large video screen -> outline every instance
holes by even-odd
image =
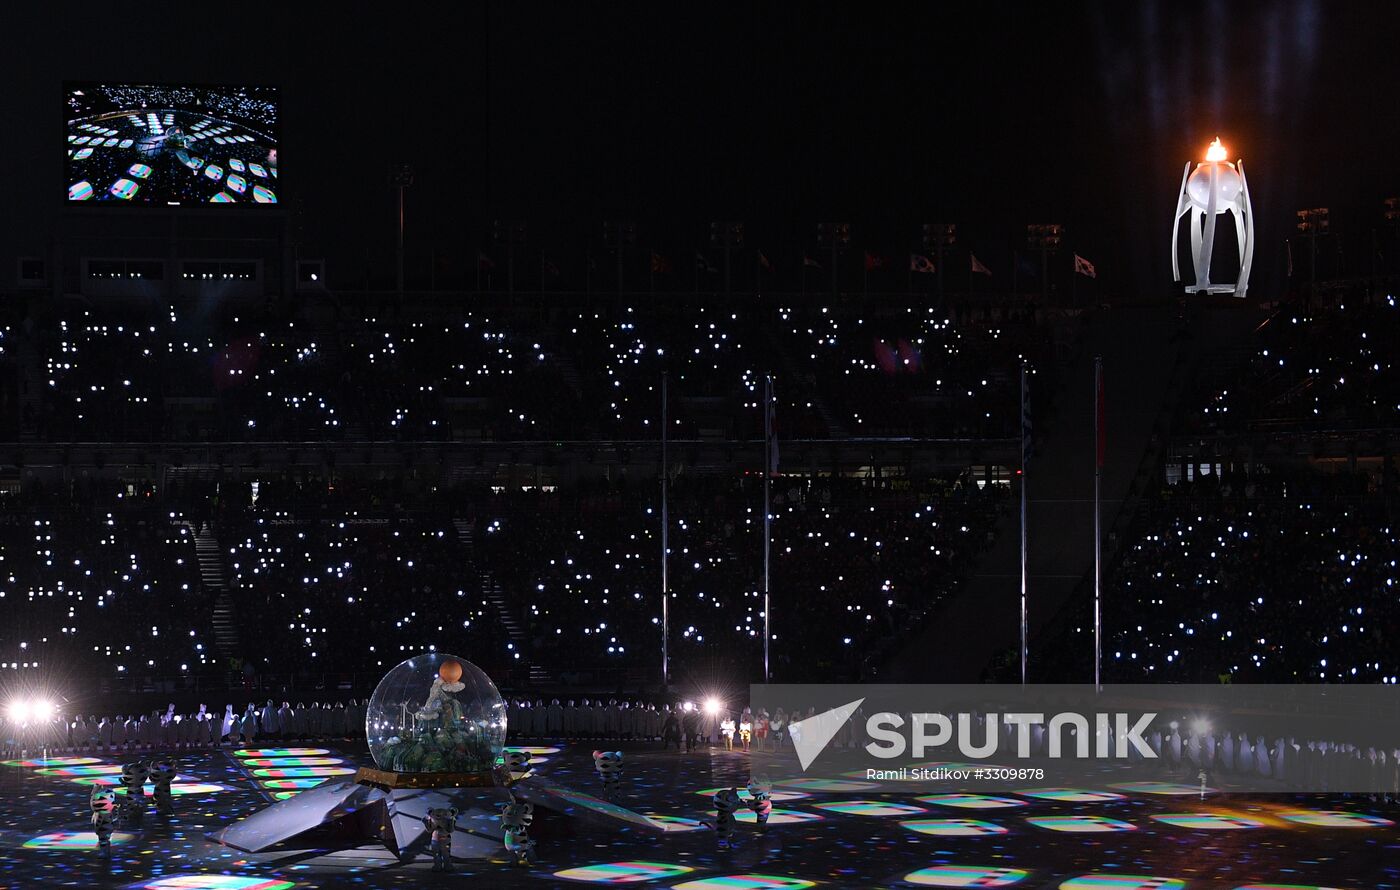
[[[276,88],[239,86],[146,85],[68,82],[65,86],[66,112],[66,184],[68,201],[106,201],[121,204],[163,205],[218,204],[270,205],[278,203],[278,100]]]

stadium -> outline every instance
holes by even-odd
[[[54,12],[28,10],[14,72],[18,117],[44,123],[7,148],[11,182],[0,294],[0,885],[213,890],[466,885],[539,888],[625,883],[661,888],[962,887],[1239,889],[1400,887],[1400,682],[1396,444],[1400,421],[1400,235],[1392,118],[1346,92],[1351,82],[1395,83],[1394,14],[1301,3],[1167,9],[1008,5],[1017,19],[996,51],[951,39],[945,26],[988,28],[988,11],[871,9],[797,21],[764,7],[736,38],[730,14],[470,4],[443,17],[411,4],[390,17],[291,9],[251,63],[233,31],[193,48],[194,23],[152,23],[162,55],[138,60],[116,45],[79,59]],[[1235,59],[1209,41],[1180,57],[1161,17],[1256,48]]]

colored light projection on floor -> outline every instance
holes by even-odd
[[[90,757],[52,757],[50,758],[0,761],[0,765],[12,767],[27,768],[46,768],[63,766],[93,765],[102,763],[101,759]]]
[[[622,861],[569,868],[554,873],[554,877],[568,880],[595,883],[635,883],[665,879],[679,876],[691,872],[693,868],[681,865],[647,861]]]
[[[1187,885],[1184,880],[1172,878],[1161,878],[1149,876],[1100,874],[1098,875],[1085,875],[1069,879],[1059,885],[1062,890],[1179,890]]]
[[[98,845],[96,834],[92,832],[54,832],[35,837],[25,842],[22,846],[27,849],[49,849],[60,850],[89,849],[96,850]],[[110,839],[113,845],[126,844],[135,838],[134,834],[123,832],[113,832]]]
[[[123,768],[119,765],[111,764],[95,764],[91,765],[79,765],[59,767],[47,767],[35,769],[36,774],[48,776],[70,777],[81,776],[109,775],[120,774]]]
[[[778,786],[804,791],[823,792],[854,792],[876,790],[881,786],[877,783],[836,779],[806,778],[796,778],[774,782]]]
[[[902,816],[928,812],[925,808],[900,803],[865,800],[849,800],[812,804],[815,808],[847,815],[870,816]]]
[[[210,794],[229,790],[224,786],[212,783],[192,782],[177,782],[172,784],[171,789],[172,796],[182,796],[200,794]],[[101,784],[106,785],[115,783],[107,781],[105,776],[87,781],[75,780],[78,784]],[[144,786],[148,798],[153,797],[154,791],[154,785],[148,784]],[[119,796],[125,794],[125,789],[118,788],[114,791]]]
[[[1101,816],[1081,815],[1031,817],[1026,820],[1032,825],[1054,831],[1086,833],[1132,831],[1136,830],[1136,826],[1130,823]]]
[[[1097,802],[1126,799],[1124,795],[1111,792],[1069,788],[1043,788],[1017,791],[1016,793],[1026,797],[1064,802]]]
[[[770,799],[775,802],[792,801],[806,799],[812,796],[803,792],[775,790],[770,793]],[[710,788],[694,792],[699,795],[711,798],[717,793],[728,788]],[[745,787],[738,787],[737,791],[741,799],[746,802],[753,798]]]
[[[758,874],[737,874],[699,879],[672,885],[671,890],[800,890],[817,886],[815,882],[805,879]]]
[[[328,748],[244,748],[233,752],[241,767],[253,777],[261,787],[270,791],[274,800],[285,800],[303,791],[323,784],[335,776],[353,775],[356,770]]]
[[[527,762],[533,766],[547,762],[550,755],[557,754],[561,749],[556,747],[540,746],[508,746],[503,749],[503,755],[508,756],[512,754],[524,754],[529,755]],[[258,201],[258,189],[267,190],[263,187],[254,185],[254,198]]]
[[[277,879],[217,874],[196,874],[165,877],[135,885],[140,890],[291,890],[297,885],[293,882]]]
[[[68,199],[74,201],[88,200],[92,198],[94,193],[93,188],[90,182],[84,180],[76,183],[69,187],[68,192]]]
[[[330,780],[324,778],[316,777],[314,778],[280,779],[265,780],[261,783],[263,787],[271,789],[288,789],[303,790],[316,787]]]
[[[1136,793],[1163,795],[1188,795],[1202,793],[1202,787],[1186,784],[1149,781],[1142,782],[1118,783],[1109,786],[1116,789]],[[1209,787],[1204,789],[1204,793],[1213,793],[1217,790]]]
[[[1279,814],[1281,818],[1295,823],[1323,827],[1352,828],[1381,827],[1395,825],[1393,821],[1385,818],[1343,811],[1292,811]]]
[[[920,802],[942,806],[961,808],[980,809],[989,809],[1023,807],[1028,805],[1026,801],[1011,798],[968,793],[949,793],[943,794],[921,796],[914,798]]]
[[[1313,885],[1275,884],[1249,884],[1235,889],[1238,890],[1337,890],[1337,888],[1325,887]]]
[[[327,766],[341,765],[343,761],[338,758],[322,757],[275,757],[273,758],[248,758],[243,761],[244,765],[250,768],[262,767],[267,768],[300,767]]]
[[[263,186],[259,185],[255,185],[253,189],[253,197],[255,202],[264,204],[277,203],[277,199],[275,193]]]
[[[94,785],[103,786],[117,786],[121,784],[120,779],[121,767],[117,767],[107,772],[95,775],[71,777],[69,780],[76,784],[90,786]],[[183,775],[177,775],[173,782],[178,783],[192,783],[197,781],[191,777]],[[152,783],[148,781],[144,786],[151,789]]]
[[[109,191],[112,196],[122,200],[130,200],[139,190],[140,186],[136,183],[129,179],[122,178],[114,182]]]
[[[304,767],[282,768],[261,768],[251,770],[254,776],[260,778],[289,778],[318,776],[323,777],[347,775],[352,775],[357,771],[353,768],[340,766],[342,767]]]
[[[34,769],[36,774],[65,780],[76,785],[113,787],[117,794],[125,794],[125,789],[118,788],[122,766],[103,762],[99,758],[84,757],[56,757],[54,758],[0,761],[0,765]],[[221,784],[200,782],[189,776],[177,775],[171,787],[172,795],[177,796],[210,794],[230,790]],[[148,782],[144,787],[148,798],[154,795],[154,784]]]
[[[1026,878],[1029,872],[1019,869],[982,866],[954,865],[941,865],[917,870],[904,876],[903,881],[915,885],[941,887],[996,887],[1012,885]]]
[[[1152,819],[1172,826],[1195,829],[1210,830],[1232,830],[1262,828],[1264,823],[1248,818],[1205,813],[1194,814],[1169,814],[1151,815]]]
[[[825,817],[812,813],[775,807],[771,811],[768,821],[768,825],[776,825],[823,821]],[[757,818],[756,814],[750,810],[739,810],[734,815],[736,821],[743,823],[756,824]],[[714,820],[718,815],[712,809],[709,813],[710,820]]]
[[[924,834],[939,836],[979,836],[1008,834],[1008,829],[997,824],[979,820],[961,819],[924,819],[900,821],[900,826],[909,830]]]
[[[646,818],[667,832],[681,832],[707,829],[707,825],[699,820],[684,817],[647,813]]]

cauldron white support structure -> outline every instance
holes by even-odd
[[[1255,244],[1253,211],[1242,159],[1232,164],[1225,160],[1225,151],[1217,138],[1208,151],[1206,161],[1198,164],[1193,172],[1189,161],[1185,166],[1173,223],[1171,249],[1173,281],[1181,282],[1178,252],[1178,243],[1181,219],[1188,216],[1195,284],[1185,287],[1186,293],[1231,293],[1242,298],[1246,295]],[[1210,279],[1217,215],[1233,211],[1240,259],[1238,280],[1234,283],[1212,283]]]

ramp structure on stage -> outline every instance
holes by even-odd
[[[431,838],[425,819],[431,811],[454,810],[452,858],[489,858],[500,851],[504,838],[499,818],[502,806],[521,798],[572,817],[664,833],[666,825],[608,802],[537,779],[522,785],[530,776],[528,757],[514,763],[503,755],[507,716],[499,692],[486,674],[466,660],[435,652],[411,658],[392,669],[378,685],[366,711],[366,727],[370,750],[379,769],[360,768],[353,782],[343,781],[321,785],[288,798],[210,835],[216,842],[250,853],[324,846],[327,840],[341,840],[349,847],[377,839],[400,860],[411,859]]]
[[[1187,293],[1233,294],[1242,299],[1246,294],[1255,245],[1254,217],[1242,159],[1230,164],[1226,159],[1226,151],[1217,138],[1208,149],[1205,161],[1197,165],[1193,173],[1189,160],[1185,166],[1174,218],[1171,248],[1173,281],[1181,282],[1178,252],[1178,242],[1182,216],[1188,217],[1195,283],[1184,288]],[[1218,216],[1227,212],[1233,212],[1239,259],[1239,273],[1236,283],[1212,283],[1210,277]]]

